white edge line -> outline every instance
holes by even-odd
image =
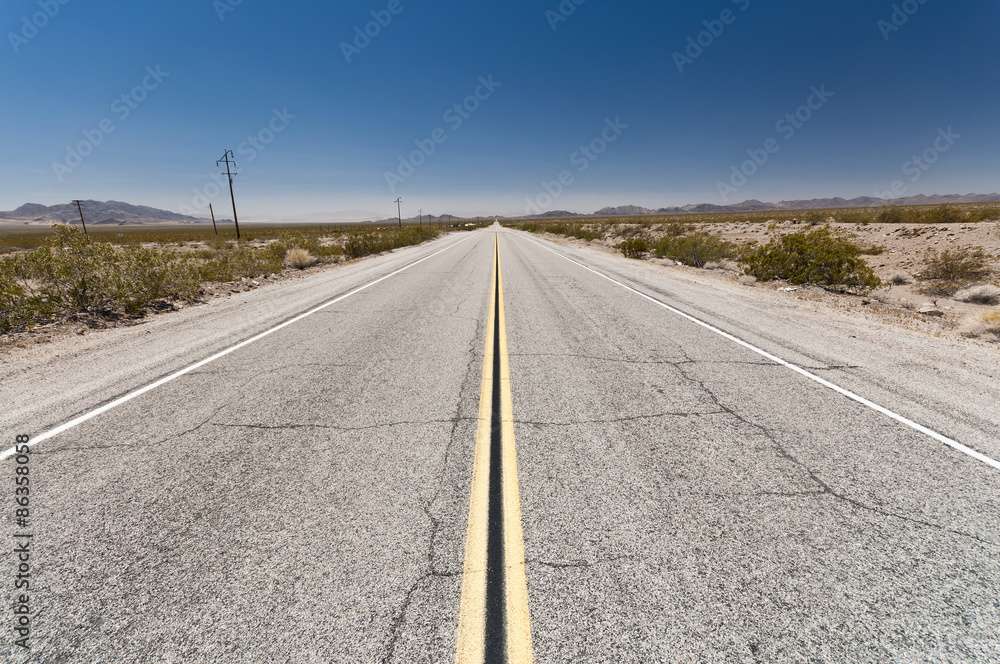
[[[102,406],[30,439],[29,447],[58,435],[78,425],[152,390],[263,338],[366,289],[452,248],[472,237],[471,234],[444,248],[338,297],[315,307],[278,325],[164,377],[156,381],[118,398]],[[0,463],[16,453],[15,446],[0,453]]]
[[[826,380],[802,368],[753,345],[705,322],[618,281],[571,258],[541,244],[530,238],[525,238],[530,242],[575,264],[684,318],[717,334],[780,365],[788,368],[842,395],[882,414],[912,429],[930,437],[1000,471],[1000,462],[941,434],[850,391]]]

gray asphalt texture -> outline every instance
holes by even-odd
[[[555,250],[995,458],[1000,457],[999,354],[902,331],[873,330],[738,286],[704,283],[681,272],[501,230],[500,241],[533,640],[536,662],[978,662],[1000,660],[1000,473],[604,280],[538,245]],[[30,657],[2,639],[0,661],[52,662],[453,662],[494,238],[493,230],[461,234],[155,319],[146,325],[103,333],[72,352],[8,364],[0,373],[4,435],[37,434],[308,309],[445,248],[434,257],[32,448],[36,620]],[[12,584],[13,560],[4,545],[1,583]],[[13,483],[3,480],[5,506]]]

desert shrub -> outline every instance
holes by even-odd
[[[882,282],[861,257],[861,248],[852,241],[853,235],[833,230],[826,226],[821,228],[790,234],[771,240],[763,246],[752,245],[741,252],[739,259],[744,267],[744,273],[763,281],[782,279],[794,284],[813,284],[865,293],[880,286]]]
[[[850,211],[846,212],[839,212],[835,213],[835,217],[838,222],[847,223],[852,223],[866,225],[873,221],[872,215],[867,213],[855,211]]]
[[[925,254],[923,270],[917,277],[921,284],[920,292],[933,295],[950,296],[961,289],[983,281],[989,277],[990,271],[987,255],[981,246],[967,246],[954,249],[946,249],[942,251],[930,250]]]
[[[663,225],[662,230],[667,236],[674,237],[682,236],[693,231],[694,227],[690,224],[683,223],[674,221]]]
[[[883,254],[886,250],[886,246],[875,244],[867,244],[863,245],[859,245],[860,253],[863,255],[872,255],[874,256]]]
[[[621,242],[618,247],[624,255],[629,258],[643,259],[650,249],[649,241],[643,236],[635,236]]]
[[[196,268],[186,259],[180,258],[172,254],[139,247],[129,247],[117,251],[112,268],[107,271],[114,305],[121,307],[129,314],[135,314],[155,300],[166,298],[191,299],[196,295],[200,284]]]
[[[989,336],[996,340],[1000,341],[1000,308],[992,311],[984,312],[978,315],[966,319],[960,327],[959,332],[965,336],[972,337],[976,337]]]
[[[598,231],[589,229],[580,223],[569,223],[560,222],[541,227],[543,231],[568,237],[573,237],[587,241],[591,241],[603,238],[603,233]]]
[[[346,240],[343,247],[343,252],[351,258],[357,258],[394,249],[418,244],[436,237],[441,233],[436,228],[416,226],[410,226],[400,229],[351,234]]]
[[[23,330],[33,324],[49,318],[54,311],[54,307],[28,277],[28,273],[23,256],[14,256],[0,261],[0,333]]]
[[[922,222],[935,224],[958,223],[964,222],[966,218],[963,212],[951,206],[943,205],[925,212],[921,218]]]
[[[242,244],[226,244],[210,258],[201,263],[197,268],[199,276],[203,281],[225,282],[238,280],[244,277],[252,277],[280,272],[282,267],[283,251],[279,257],[278,252],[270,248],[255,248]]]
[[[291,267],[301,270],[306,268],[316,263],[316,257],[305,249],[297,247],[288,250],[284,257],[285,263]]]
[[[880,209],[875,218],[876,223],[905,223],[909,221],[908,216],[903,209],[889,205],[885,205]]]
[[[68,226],[54,226],[54,234],[48,239],[48,245],[3,261],[0,273],[0,329],[7,331],[23,329],[60,313],[79,312],[136,314],[155,300],[165,298],[192,298],[197,294],[199,283],[197,272],[189,260],[178,258],[175,254],[134,246],[116,247],[108,243],[96,242],[76,229]]]
[[[710,261],[716,262],[729,258],[735,257],[737,250],[735,245],[716,236],[702,232],[697,232],[686,235],[668,235],[658,240],[653,244],[652,250],[656,257],[673,259],[695,267],[703,267]]]
[[[994,208],[984,208],[971,211],[968,216],[968,221],[976,222],[981,221],[996,220],[1000,219],[1000,208]]]
[[[954,299],[963,302],[987,305],[991,305],[1000,304],[1000,288],[991,284],[984,284],[982,285],[969,287],[958,290],[953,296]]]
[[[907,284],[912,283],[912,278],[907,274],[903,272],[897,271],[892,274],[889,278],[889,283],[895,285],[903,285]]]

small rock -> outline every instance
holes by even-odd
[[[935,317],[940,317],[944,316],[944,312],[934,307],[923,307],[919,309],[918,308],[917,313],[928,316]]]
[[[862,299],[861,302],[862,305],[867,305],[871,304],[871,300],[867,299]]]

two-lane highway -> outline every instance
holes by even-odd
[[[845,323],[732,287],[706,286],[658,268],[505,230],[460,234],[306,278],[293,291],[249,293],[239,307],[196,307],[174,315],[182,326],[155,321],[147,338],[124,332],[117,362],[149,370],[102,369],[112,351],[101,347],[3,370],[5,436],[42,434],[82,416],[82,421],[36,444],[31,455],[34,564],[32,650],[26,653],[4,637],[0,659],[21,662],[448,662],[478,649],[458,650],[468,576],[485,571],[468,559],[477,505],[474,472],[495,383],[509,389],[510,433],[504,472],[516,467],[531,648],[537,662],[987,661],[1000,655],[1000,470],[905,423],[912,422],[991,460],[1000,458],[1000,417],[995,408],[997,353],[899,333],[893,348],[878,347],[864,330],[845,335]],[[15,560],[5,546],[6,579],[13,579]],[[5,505],[12,505],[13,483],[3,479]],[[236,341],[213,331],[240,329]],[[161,385],[116,403],[165,377]],[[13,478],[13,458],[0,471]]]

